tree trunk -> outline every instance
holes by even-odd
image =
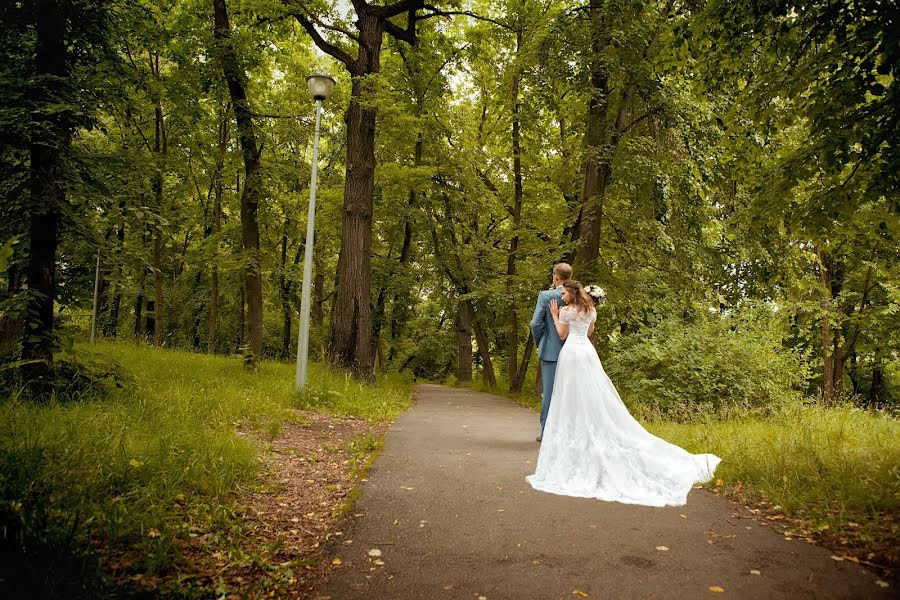
[[[471,338],[471,320],[468,311],[468,307],[465,302],[458,302],[456,321],[457,343],[457,365],[456,376],[457,382],[467,382],[472,380],[472,360],[473,356]]]
[[[512,142],[514,181],[514,203],[512,213],[513,221],[512,225],[514,233],[511,237],[507,259],[506,285],[507,301],[507,324],[509,331],[507,341],[509,389],[513,392],[519,391],[521,387],[518,366],[518,324],[515,289],[516,259],[519,240],[517,232],[521,220],[522,200],[523,194],[521,160],[520,112],[519,95],[520,78],[517,73],[512,79]],[[522,32],[520,28],[516,33],[516,55],[517,57],[522,43]]]
[[[350,105],[347,112],[347,163],[344,193],[344,210],[342,241],[337,270],[337,287],[331,313],[331,330],[328,354],[330,361],[340,367],[350,369],[354,376],[363,381],[373,381],[374,356],[371,334],[371,253],[375,158],[374,154],[376,119],[376,110],[364,105],[371,93],[365,80],[355,78],[352,85]],[[360,17],[360,37],[370,46],[369,64],[364,73],[377,73],[382,40],[383,25],[378,19]]]
[[[323,38],[312,21],[301,13],[294,14],[319,48],[343,63],[353,78],[350,103],[346,114],[347,130],[347,150],[342,239],[337,272],[336,300],[332,305],[331,331],[327,354],[332,364],[349,369],[360,381],[374,380],[374,352],[372,339],[370,256],[371,252],[373,196],[374,192],[376,109],[370,101],[372,94],[370,75],[378,73],[384,32],[411,44],[415,43],[415,12],[425,5],[420,1],[399,1],[392,4],[374,5],[361,0],[352,2],[357,16],[355,23],[358,33],[348,35],[356,44],[357,54],[355,58],[341,48],[330,43]],[[389,19],[407,12],[407,28],[403,29]]]
[[[245,178],[241,201],[242,238],[245,268],[245,282],[249,319],[248,335],[249,339],[249,359],[244,362],[252,367],[262,354],[263,307],[262,302],[262,272],[257,213],[261,189],[260,156],[250,103],[247,97],[245,85],[246,75],[241,71],[232,42],[228,15],[225,0],[213,0],[215,24],[215,37],[220,46],[223,72],[228,85],[239,135],[245,169]]]
[[[534,341],[533,336],[529,333],[526,345],[518,371],[517,380],[517,385],[514,389],[511,385],[510,391],[516,393],[520,392],[523,386],[534,347]]]
[[[48,373],[53,357],[53,314],[55,295],[55,267],[60,215],[65,199],[65,192],[61,184],[61,156],[68,148],[72,130],[65,112],[60,111],[54,114],[43,114],[41,131],[33,131],[30,147],[29,251],[26,278],[28,289],[27,308],[23,330],[22,358],[26,361],[35,361],[26,365],[25,372],[29,378],[37,378]],[[64,87],[68,78],[66,39],[66,12],[57,0],[37,0],[35,7],[35,32],[37,37],[34,64],[37,75],[48,79],[50,85],[63,87],[45,97],[66,96]]]
[[[875,362],[872,373],[872,379],[866,399],[866,404],[870,406],[874,406],[881,402],[883,396],[884,384],[884,362],[885,354],[882,348],[877,348],[875,352]]]
[[[231,105],[226,105],[223,109],[218,134],[218,151],[214,181],[214,197],[212,233],[215,237],[221,230],[221,216],[222,208],[224,163],[228,138],[228,112]],[[208,325],[207,353],[214,354],[216,349],[218,302],[218,250],[212,260],[210,280],[210,291]],[[218,248],[218,240],[215,247]]]
[[[397,342],[401,335],[404,325],[409,321],[409,291],[405,286],[394,294],[392,302],[390,332],[391,338],[387,361],[392,362],[397,352]],[[410,263],[413,236],[412,221],[412,212],[416,204],[416,192],[412,188],[409,192],[407,209],[404,225],[404,236],[397,268],[404,273]],[[423,146],[422,133],[418,132],[414,151],[413,164],[417,169],[422,163]],[[417,103],[417,116],[421,115],[424,98],[420,97]]]
[[[246,296],[243,281],[240,285],[240,302],[238,320],[238,327],[236,339],[237,351],[239,353],[243,352],[245,326],[245,314]]]
[[[479,354],[482,360],[483,376],[483,383],[491,387],[496,387],[496,378],[491,359],[488,339],[474,309],[474,306],[471,300],[466,300],[476,339]]]
[[[832,290],[827,258],[823,250],[818,249],[819,261],[819,275],[823,296],[821,303],[822,314],[821,319],[821,342],[823,366],[823,394],[825,402],[830,402],[835,399],[833,349],[834,338],[830,322],[832,303],[831,288]]]
[[[110,308],[109,317],[105,333],[109,337],[116,338],[117,334],[122,294],[122,256],[124,251],[125,229],[125,217],[126,201],[122,200],[119,204],[119,211],[116,234],[116,250],[114,255],[113,298]]]
[[[323,271],[325,266],[321,264],[321,259],[317,258],[313,260],[315,272],[313,284],[313,300],[311,310],[312,321],[317,325],[321,326],[324,319],[324,309],[323,305],[325,300],[324,289],[324,284],[325,280]]]
[[[155,219],[153,237],[154,306],[154,345],[162,346],[165,334],[165,308],[163,294],[162,252],[162,224],[164,205],[163,201],[164,183],[165,157],[167,153],[167,138],[160,97],[156,97],[155,108],[155,131],[154,152],[157,164],[153,184],[155,200]],[[161,74],[159,68],[159,55],[150,55],[151,72],[157,81],[161,81]]]
[[[599,246],[603,213],[603,198],[611,170],[609,150],[604,143],[609,100],[609,75],[605,57],[605,50],[609,43],[609,33],[603,17],[603,0],[590,0],[589,5],[592,57],[590,69],[591,95],[589,102],[584,144],[584,179],[582,191],[582,204],[579,235],[582,245],[577,256],[577,262],[583,267],[588,267],[599,255]]]

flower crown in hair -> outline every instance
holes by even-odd
[[[596,285],[589,285],[584,287],[584,291],[598,304],[602,304],[606,298],[606,293],[603,289]]]

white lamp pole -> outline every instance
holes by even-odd
[[[301,295],[301,310],[298,337],[298,347],[295,380],[295,389],[300,390],[306,385],[307,376],[311,291],[312,265],[313,258],[315,210],[320,122],[322,103],[331,93],[335,80],[326,74],[316,73],[306,78],[310,92],[316,101],[315,133],[313,150],[310,195],[305,248],[304,268]]]

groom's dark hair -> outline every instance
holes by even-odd
[[[562,262],[557,264],[553,268],[553,274],[557,276],[561,281],[565,281],[571,279],[573,274],[573,269],[568,263]]]

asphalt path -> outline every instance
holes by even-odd
[[[367,599],[576,599],[581,598],[652,599],[729,598],[892,598],[895,590],[878,588],[875,576],[855,563],[833,561],[831,552],[799,540],[789,540],[754,520],[746,509],[703,490],[693,490],[685,507],[653,508],[553,495],[533,490],[524,479],[534,471],[538,450],[538,414],[500,396],[425,384],[416,388],[416,404],[398,419],[387,434],[384,446],[362,486],[350,529],[333,538],[327,551],[339,562],[318,597],[336,600]]]

